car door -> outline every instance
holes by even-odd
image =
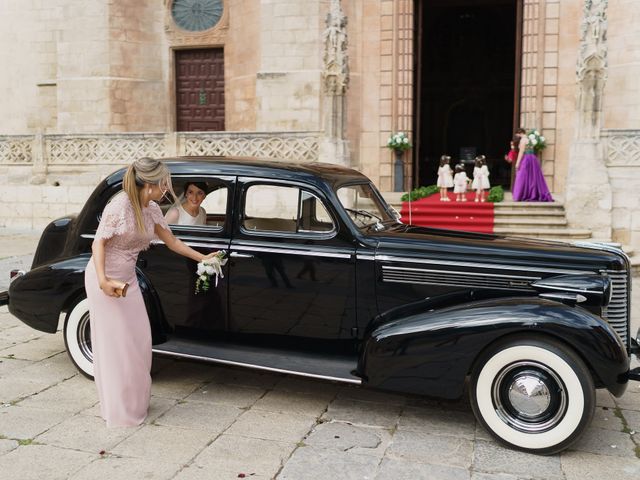
[[[231,331],[241,335],[263,335],[274,341],[285,338],[298,339],[333,340],[350,339],[356,334],[355,295],[355,247],[321,192],[308,185],[251,178],[241,178],[238,182],[237,202],[239,206],[230,251],[229,327]],[[264,342],[271,341],[264,337]]]
[[[159,299],[165,316],[168,333],[180,337],[194,337],[201,338],[219,333],[228,329],[227,305],[228,285],[227,275],[205,292],[195,293],[196,272],[197,262],[170,251],[162,242],[157,241],[153,243],[149,250],[141,253],[139,265],[146,276],[150,279]],[[228,250],[230,242],[232,200],[234,196],[235,176],[173,176],[172,181],[181,203],[186,182],[196,182],[206,189],[206,197],[201,206],[206,210],[206,225],[169,224],[173,234],[187,245],[204,254],[223,249]],[[162,206],[164,213],[174,206],[168,204]]]

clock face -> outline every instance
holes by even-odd
[[[216,25],[222,16],[223,8],[223,4],[222,0],[173,0],[171,10],[172,16],[176,24],[182,29],[195,32],[202,31],[209,29]]]

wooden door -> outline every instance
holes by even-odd
[[[220,131],[225,129],[224,69],[224,56],[222,48],[214,48],[210,49],[184,50],[175,50],[176,92],[176,107],[177,131]]]

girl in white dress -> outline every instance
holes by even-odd
[[[450,164],[451,157],[447,155],[442,155],[440,159],[440,165],[438,171],[438,176],[437,185],[440,189],[440,201],[450,201],[447,195],[447,189],[454,186],[453,181],[452,171],[449,162]]]
[[[484,155],[476,156],[473,176],[472,189],[476,191],[475,202],[485,202],[486,196],[486,190],[490,189],[489,175],[489,171],[486,165],[486,158]]]
[[[463,165],[460,164],[455,166],[455,175],[453,180],[454,184],[454,194],[456,194],[456,201],[467,201],[466,195],[467,187],[469,180],[467,176]]]
[[[207,185],[201,182],[187,182],[184,187],[184,200],[180,203],[178,203],[167,212],[165,218],[168,224],[191,225],[206,225],[206,211],[201,205],[206,197]]]

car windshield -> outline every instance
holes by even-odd
[[[342,205],[356,226],[362,229],[372,227],[378,230],[384,229],[384,224],[389,222],[396,223],[399,217],[393,214],[394,210],[385,202],[372,185],[368,183],[363,184],[355,184],[343,186],[338,189],[337,194]]]

